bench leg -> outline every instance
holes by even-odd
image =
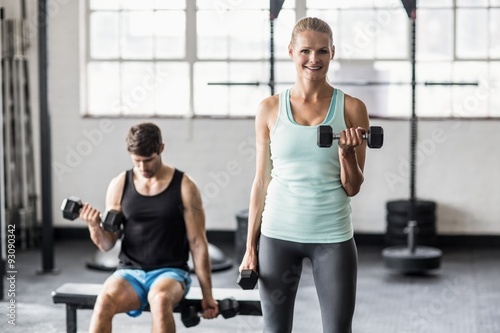
[[[77,307],[70,305],[66,305],[66,323],[67,333],[77,333]]]

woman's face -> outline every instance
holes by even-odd
[[[332,45],[328,34],[312,31],[305,31],[297,34],[294,43],[289,46],[289,55],[295,64],[298,76],[311,80],[316,80],[326,77],[329,67],[330,62],[334,56],[334,46]]]

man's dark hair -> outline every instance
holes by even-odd
[[[152,123],[143,123],[132,126],[130,129],[126,139],[127,146],[127,150],[132,154],[140,156],[150,156],[155,153],[160,153],[160,148],[162,144],[162,139],[161,132],[158,126]]]

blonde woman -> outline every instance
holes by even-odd
[[[301,274],[303,259],[310,259],[320,304],[324,332],[335,333],[350,333],[355,306],[357,277],[357,251],[353,236],[351,216],[350,198],[359,192],[364,179],[363,172],[365,161],[366,144],[362,137],[369,125],[369,117],[364,103],[329,84],[327,77],[329,66],[335,54],[331,27],[319,18],[307,17],[298,21],[293,30],[288,50],[296,71],[296,81],[289,89],[263,100],[259,105],[255,121],[257,161],[249,208],[249,225],[246,252],[239,269],[252,269],[260,273],[259,287],[264,319],[264,332],[292,332],[295,298]],[[332,126],[334,132],[341,135],[331,148],[318,148],[316,141],[317,129],[320,124]]]

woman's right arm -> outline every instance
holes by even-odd
[[[276,120],[278,109],[278,96],[274,95],[264,100],[259,105],[255,120],[256,146],[256,170],[254,179],[251,190],[248,218],[248,231],[246,247],[246,252],[239,269],[251,269],[258,272],[257,253],[257,248],[261,227],[261,218],[264,207],[267,188],[271,179],[271,173],[272,165],[270,153],[270,129],[273,127]]]

